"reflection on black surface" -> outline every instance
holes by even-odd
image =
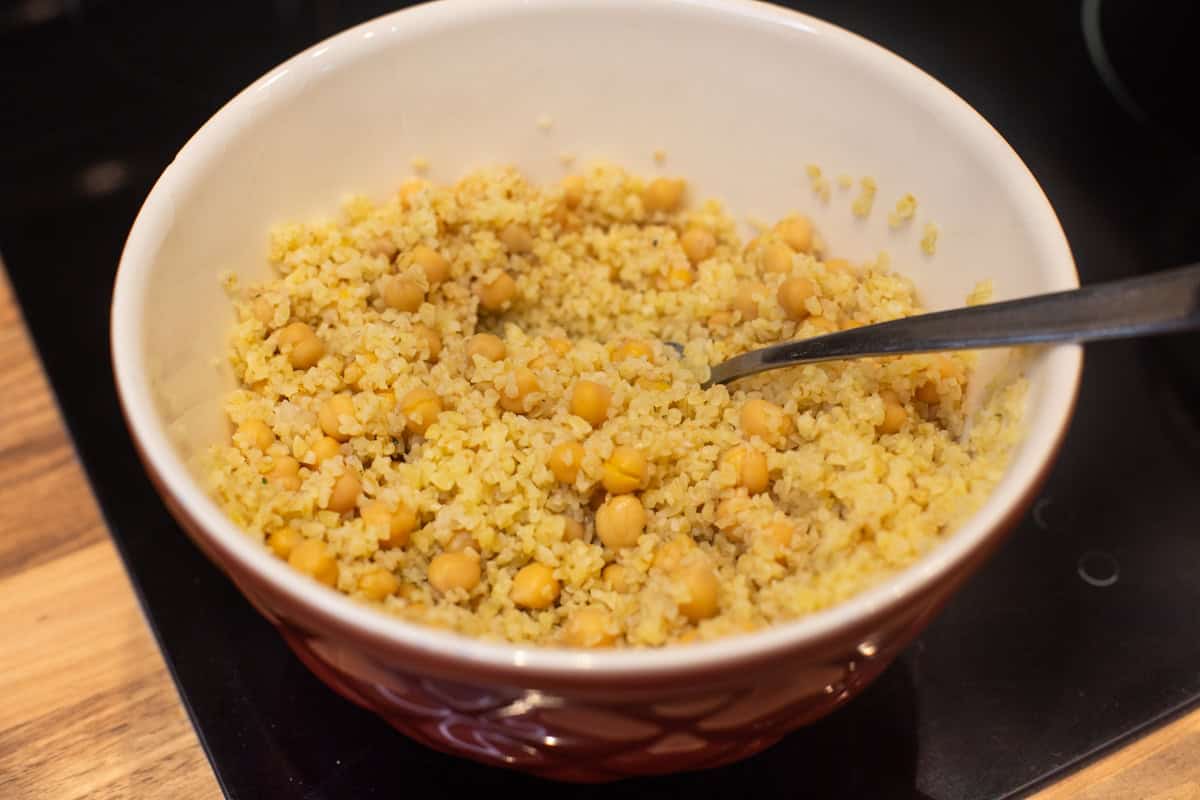
[[[562,788],[429,752],[339,698],[304,671],[271,629],[174,527],[144,477],[119,421],[106,347],[108,297],[122,240],[151,182],[195,128],[240,87],[310,42],[397,4],[303,0],[184,2],[9,3],[0,21],[0,249],[106,515],[223,785],[233,797],[377,797],[472,788],[520,787],[528,793],[561,796]],[[1200,695],[1200,537],[1195,536],[1200,449],[1193,413],[1200,405],[1185,390],[1196,358],[1176,341],[1101,345],[1089,351],[1079,409],[1069,439],[1036,511],[922,638],[858,701],[753,759],[718,771],[627,783],[621,790],[630,795],[760,796],[987,798],[1008,796]],[[994,123],[1029,164],[1059,212],[1085,280],[1106,280],[1200,258],[1195,208],[1200,172],[1194,153],[1151,134],[1115,103],[1087,58],[1077,3],[1016,0],[999,13],[992,4],[937,0],[915,3],[814,1],[794,4],[874,38],[946,81]],[[1084,581],[1079,559],[1091,552],[1108,554],[1120,568],[1115,582]],[[36,7],[61,12],[18,21],[12,10]],[[600,790],[572,787],[571,795],[596,796]]]
[[[1127,111],[1142,121],[1176,138],[1180,146],[1200,150],[1200,109],[1195,101],[1197,70],[1195,59],[1195,33],[1200,24],[1200,5],[1190,0],[1162,0],[1152,5],[1136,0],[1083,0],[1082,22],[1090,56],[1105,84]]]

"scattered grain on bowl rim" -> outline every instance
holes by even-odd
[[[829,202],[832,193],[831,190],[832,186],[829,178],[824,176],[821,167],[815,164],[807,164],[805,170],[814,193],[824,201]]]
[[[876,180],[870,176],[865,176],[860,181],[860,192],[857,198],[852,202],[852,211],[855,216],[862,217],[866,217],[870,215],[878,188]]]
[[[894,228],[899,228],[913,218],[916,212],[918,202],[914,195],[910,193],[905,193],[897,202],[894,209],[889,213],[888,218],[889,227]]]
[[[924,253],[931,256],[936,253],[939,230],[935,223],[929,222],[923,227],[923,234],[920,243],[921,248]]]
[[[709,365],[756,346],[920,312],[914,286],[881,259],[849,269],[794,212],[762,234],[788,244],[793,255],[766,271],[756,242],[742,243],[732,217],[716,201],[694,202],[682,180],[653,182],[601,163],[554,186],[537,187],[508,167],[474,172],[450,187],[416,182],[379,201],[356,196],[335,219],[279,225],[269,236],[269,274],[257,284],[226,280],[236,314],[228,354],[239,383],[225,403],[235,436],[211,449],[212,491],[231,519],[253,537],[345,594],[408,620],[488,639],[558,646],[653,647],[738,634],[799,617],[845,600],[921,557],[981,504],[1002,474],[1019,433],[1024,380],[993,387],[982,412],[966,427],[962,403],[974,362],[971,354],[917,355],[797,367],[702,391]],[[445,259],[435,284],[412,254],[420,247]],[[421,289],[396,307],[383,294],[399,278]],[[512,279],[504,303],[480,303],[499,275]],[[673,270],[687,270],[688,282],[665,281]],[[788,280],[787,308],[774,299]],[[661,343],[684,342],[682,358]]]

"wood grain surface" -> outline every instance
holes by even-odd
[[[0,396],[6,400],[0,420],[0,797],[4,800],[107,800],[111,798],[221,798],[219,788],[149,630],[87,484],[27,336],[5,277],[0,267]],[[1200,714],[1199,710],[1157,730],[1037,795],[1038,800],[1200,800]]]
[[[6,279],[0,269],[0,397],[6,398],[0,417],[0,797],[4,800],[108,800],[112,798],[172,798],[206,800],[223,797],[140,609],[80,467],[22,323]]]

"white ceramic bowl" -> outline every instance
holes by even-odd
[[[999,299],[1077,286],[1074,264],[1055,215],[1033,177],[999,135],[970,107],[923,72],[866,40],[809,17],[742,0],[456,0],[415,7],[351,29],[291,59],[241,92],[190,140],[153,188],[132,228],[120,265],[113,304],[112,345],[118,387],[133,436],[164,499],[192,536],[281,630],[298,653],[330,684],[432,746],[552,776],[597,779],[717,764],[747,755],[856,694],[919,631],[1022,513],[1048,466],[1069,420],[1081,367],[1079,347],[1048,349],[1032,360],[1026,436],[1003,479],[982,509],[934,551],[902,573],[837,607],[770,630],[708,644],[655,651],[573,652],[483,643],[412,625],[372,611],[294,572],[236,529],[202,489],[194,471],[195,457],[226,430],[220,403],[232,380],[220,362],[231,313],[216,276],[227,268],[249,281],[265,275],[265,236],[272,223],[332,212],[345,192],[387,193],[407,175],[414,156],[428,158],[434,180],[452,180],[474,166],[512,162],[537,181],[562,177],[561,155],[610,160],[649,174],[663,171],[651,154],[666,149],[669,173],[687,176],[699,194],[719,196],[734,210],[770,219],[794,209],[810,215],[837,254],[860,260],[886,249],[934,308],[959,305],[978,280],[992,279]],[[850,192],[834,188],[830,203],[819,202],[804,173],[813,162],[828,174],[874,175],[880,191],[869,219],[850,214]],[[919,197],[918,223],[892,231],[886,213],[905,191]],[[941,228],[937,254],[927,258],[917,245],[925,219]]]

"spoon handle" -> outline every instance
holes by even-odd
[[[985,348],[1050,342],[1075,343],[1107,339],[1130,338],[1200,328],[1200,263],[1138,277],[1092,285],[1079,289],[909,317],[807,339],[786,342],[744,353],[714,367],[707,385],[723,383],[775,368],[830,360],[896,354]]]

